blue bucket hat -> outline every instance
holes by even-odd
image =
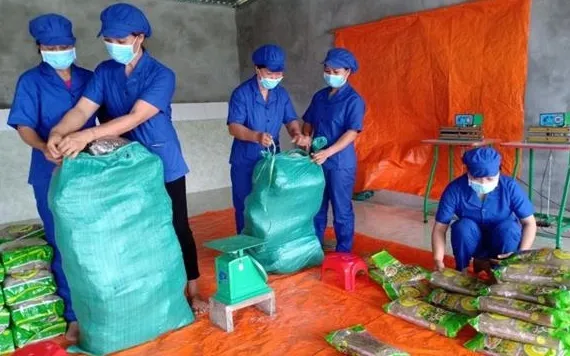
[[[73,34],[72,29],[72,24],[66,17],[56,14],[51,13],[36,17],[29,22],[29,32],[39,45],[73,45],[76,43],[76,39]]]
[[[358,64],[356,59],[352,53],[346,49],[342,48],[333,48],[327,52],[326,59],[321,63],[327,66],[334,69],[346,68],[350,69],[352,73],[357,72],[358,68]]]
[[[466,166],[469,173],[472,176],[476,178],[491,177],[498,175],[500,170],[501,160],[501,156],[494,148],[488,147],[479,147],[466,152],[463,157],[463,161]]]
[[[260,47],[253,52],[252,59],[254,65],[259,66],[264,66],[268,69],[273,72],[281,72],[285,70],[285,61],[286,57],[285,53],[281,47],[274,45],[269,44]]]
[[[100,18],[102,26],[98,36],[102,36],[112,38],[123,38],[135,33],[142,33],[148,38],[152,36],[152,31],[150,23],[142,11],[136,7],[132,5],[124,3],[118,3],[108,7],[102,11]]]

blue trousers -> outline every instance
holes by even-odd
[[[468,267],[472,257],[481,258],[488,258],[511,252],[516,252],[519,248],[522,236],[522,228],[518,221],[512,219],[508,219],[500,223],[493,226],[479,226],[474,220],[463,218],[453,223],[451,227],[451,243],[456,263],[456,269],[460,271]]]
[[[326,185],[321,207],[314,220],[317,237],[323,242],[325,229],[327,225],[329,201],[332,205],[334,221],[333,222],[335,234],[337,242],[336,249],[337,252],[349,252],[352,250],[354,234],[354,222],[355,218],[352,203],[352,197],[356,170],[355,168],[343,169],[325,169],[324,169]]]
[[[232,197],[235,214],[236,230],[239,235],[244,227],[244,218],[245,200],[252,190],[252,177],[255,164],[250,165],[232,165],[230,171],[232,187]]]
[[[48,204],[48,195],[50,180],[49,178],[39,183],[34,183],[33,188],[38,212],[43,223],[48,244],[54,249],[54,258],[51,267],[58,288],[57,291],[58,295],[64,300],[64,317],[67,322],[72,322],[77,320],[71,304],[70,290],[62,268],[62,261],[60,253],[56,245],[53,217]]]

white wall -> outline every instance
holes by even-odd
[[[232,140],[228,134],[226,125],[227,103],[193,103],[189,104],[173,104],[173,118],[182,146],[184,156],[190,166],[191,171],[187,178],[187,192],[192,193],[222,188],[230,186],[230,179],[228,159]],[[0,110],[0,224],[10,222],[36,218],[37,214],[32,189],[27,183],[27,179],[31,150],[20,139],[16,131],[5,125],[9,110]]]

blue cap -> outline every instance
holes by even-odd
[[[72,24],[66,17],[56,14],[45,14],[32,19],[29,23],[29,32],[37,42],[42,45],[74,45],[76,41],[72,31]]]
[[[118,3],[108,7],[102,11],[100,18],[102,26],[98,36],[102,36],[110,38],[124,38],[132,34],[144,34],[147,38],[151,37],[152,31],[150,23],[142,11],[136,7],[132,5],[124,3]]]
[[[285,53],[282,48],[276,45],[270,45],[272,44],[262,46],[255,50],[252,56],[253,63],[257,66],[264,66],[268,69],[273,72],[280,72],[284,71],[285,67]]]
[[[357,72],[358,68],[358,64],[356,59],[353,54],[349,51],[343,48],[333,48],[327,52],[326,58],[322,63],[327,66],[334,69],[346,68],[350,69],[353,73]]]
[[[501,160],[501,156],[494,148],[486,147],[480,147],[468,151],[464,154],[463,159],[464,164],[465,164],[470,175],[476,178],[491,177],[498,175],[500,170]]]

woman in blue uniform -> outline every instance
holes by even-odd
[[[132,5],[120,3],[108,7],[101,14],[102,27],[99,36],[103,37],[108,53],[112,59],[101,63],[96,69],[93,77],[78,103],[50,133],[48,147],[52,155],[58,158],[62,156],[74,157],[90,142],[102,137],[122,135],[131,140],[139,142],[162,159],[164,170],[165,184],[173,205],[173,224],[181,246],[188,280],[186,292],[195,311],[200,312],[207,310],[207,304],[199,298],[197,282],[199,275],[196,247],[188,221],[185,175],[190,171],[182,155],[181,147],[171,119],[171,103],[175,88],[175,76],[174,72],[153,58],[143,47],[144,40],[152,35],[151,26],[143,12]],[[89,116],[93,114],[103,104],[108,115],[112,119],[94,128],[78,131]]]
[[[229,110],[227,122],[229,131],[234,138],[230,157],[233,205],[235,209],[236,230],[238,234],[242,231],[244,224],[244,216],[245,200],[252,190],[252,176],[255,165],[262,157],[261,153],[264,148],[274,143],[278,153],[280,148],[279,135],[282,126],[285,126],[294,143],[300,146],[308,146],[309,139],[302,135],[301,128],[287,90],[280,85],[285,67],[285,53],[281,48],[275,45],[264,45],[255,50],[252,56],[252,60],[255,67],[255,75],[238,86],[232,94],[229,104]]]
[[[312,101],[303,118],[305,122],[303,129],[304,134],[316,137],[324,136],[327,140],[327,146],[322,150],[313,154],[313,160],[318,164],[322,165],[325,174],[326,184],[322,205],[314,220],[317,235],[322,243],[327,222],[329,203],[332,203],[334,219],[334,229],[337,241],[336,252],[350,252],[353,244],[354,226],[354,214],[352,204],[352,197],[355,180],[357,162],[354,141],[361,130],[365,111],[365,103],[361,97],[351,86],[348,82],[348,77],[357,71],[358,65],[354,55],[348,50],[341,48],[334,48],[329,51],[324,61],[324,79],[327,87],[317,92],[313,97]]]
[[[432,233],[432,245],[435,268],[441,271],[444,267],[445,242],[447,229],[455,215],[459,219],[451,225],[451,242],[457,270],[461,271],[468,267],[472,258],[483,259],[495,258],[519,250],[530,249],[535,239],[537,227],[532,203],[514,179],[500,174],[501,155],[492,148],[485,147],[471,150],[464,154],[463,161],[467,168],[467,173],[457,178],[447,186],[440,200]]]
[[[46,142],[50,131],[78,101],[92,76],[92,72],[74,65],[76,40],[72,32],[72,23],[63,16],[55,14],[46,14],[33,19],[29,24],[29,32],[35,40],[43,62],[21,75],[18,81],[14,98],[8,118],[8,124],[17,130],[22,140],[32,148],[32,156],[28,182],[33,188],[38,212],[44,225],[47,242],[54,248],[54,259],[52,263],[52,269],[58,288],[58,292],[65,304],[64,316],[69,325],[66,337],[71,341],[76,341],[78,332],[76,318],[72,308],[68,284],[62,269],[61,256],[56,246],[53,219],[48,203],[48,191],[53,169],[60,164],[60,157],[51,154],[47,147]],[[94,112],[81,123],[85,127],[93,127],[95,123]]]

